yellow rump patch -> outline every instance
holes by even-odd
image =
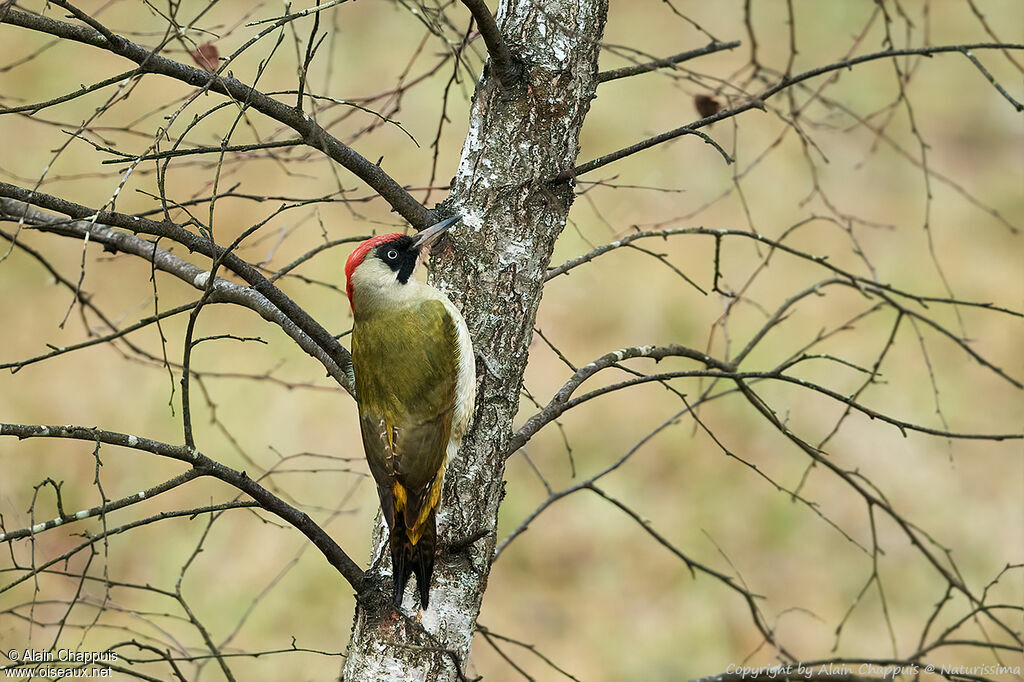
[[[395,482],[393,487],[394,507],[396,514],[404,510],[407,500],[407,496],[405,488],[399,482]]]
[[[436,477],[429,493],[429,497],[426,504],[422,507],[420,513],[413,526],[407,529],[406,533],[412,545],[416,545],[426,529],[426,521],[430,514],[439,506],[443,485],[443,480],[444,466]]]

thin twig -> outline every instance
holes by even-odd
[[[672,68],[676,64],[709,54],[725,50],[731,50],[741,45],[741,41],[713,42],[703,47],[687,51],[663,58],[640,64],[599,72],[596,77],[597,81],[601,83],[650,72],[664,68]]]

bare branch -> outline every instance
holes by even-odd
[[[180,486],[202,475],[198,469],[191,469],[173,478],[135,494],[70,514],[62,514],[53,519],[36,524],[31,527],[0,533],[0,542],[8,542],[36,535],[57,527],[99,516],[148,500],[162,493]]]
[[[510,51],[491,13],[483,0],[461,0],[473,16],[487,47],[492,67],[503,87],[509,88],[516,84],[521,76],[522,68]]]
[[[138,156],[134,156],[111,149],[106,148],[102,150],[120,155],[124,158],[103,160],[101,163],[105,165],[122,164],[128,161],[139,161],[156,160],[201,154],[241,153],[260,150],[282,148],[305,144],[303,139],[290,139],[277,141],[240,145],[208,146],[174,150]]]
[[[696,350],[676,345],[669,346],[642,346],[626,348],[609,353],[580,368],[553,397],[546,407],[532,417],[517,430],[510,441],[505,454],[506,459],[527,442],[543,426],[556,418],[565,411],[570,397],[581,384],[599,371],[616,365],[624,360],[640,357],[647,357],[658,361],[666,357],[684,357],[704,363],[706,366],[727,372],[731,371],[733,367]]]
[[[973,63],[989,82],[1004,98],[1014,106],[1015,110],[1019,112],[1024,111],[1024,104],[1013,98],[984,66],[972,53],[969,49],[963,50],[963,54]]]
[[[601,83],[650,72],[664,68],[672,68],[676,64],[709,54],[725,50],[731,50],[741,45],[741,41],[720,42],[714,41],[703,47],[683,52],[678,54],[644,63],[601,72],[597,74],[597,80]]]
[[[6,114],[27,112],[31,115],[51,106],[69,101],[132,77],[140,73],[138,69],[134,69],[116,75],[75,91],[49,100],[32,104],[8,108],[0,104],[0,115]]]
[[[100,429],[75,426],[0,424],[0,436],[14,436],[20,439],[33,438],[51,438],[72,439],[114,445],[149,453],[176,460],[190,465],[202,475],[216,478],[238,489],[252,497],[262,508],[276,515],[306,535],[324,556],[359,593],[364,587],[363,572],[335,541],[305,513],[288,504],[242,472],[227,467],[193,448],[172,445],[158,441]]]

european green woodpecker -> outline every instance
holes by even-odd
[[[436,515],[440,502],[446,460],[455,456],[473,411],[475,388],[475,361],[468,329],[459,311],[442,292],[415,279],[416,272],[435,240],[460,217],[456,216],[414,235],[388,234],[365,240],[346,261],[347,292],[355,319],[351,344],[361,433],[366,457],[378,488],[382,511],[389,529],[396,607],[400,606],[409,576],[415,573],[422,608],[427,608],[436,547]]]

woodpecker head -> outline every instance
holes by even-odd
[[[462,217],[454,216],[432,226],[414,235],[395,233],[377,236],[365,241],[351,253],[346,262],[347,293],[351,307],[355,310],[354,294],[367,298],[368,303],[372,301],[392,301],[413,295],[411,282],[415,282],[414,275],[418,265],[429,252],[430,246],[452,225]]]

